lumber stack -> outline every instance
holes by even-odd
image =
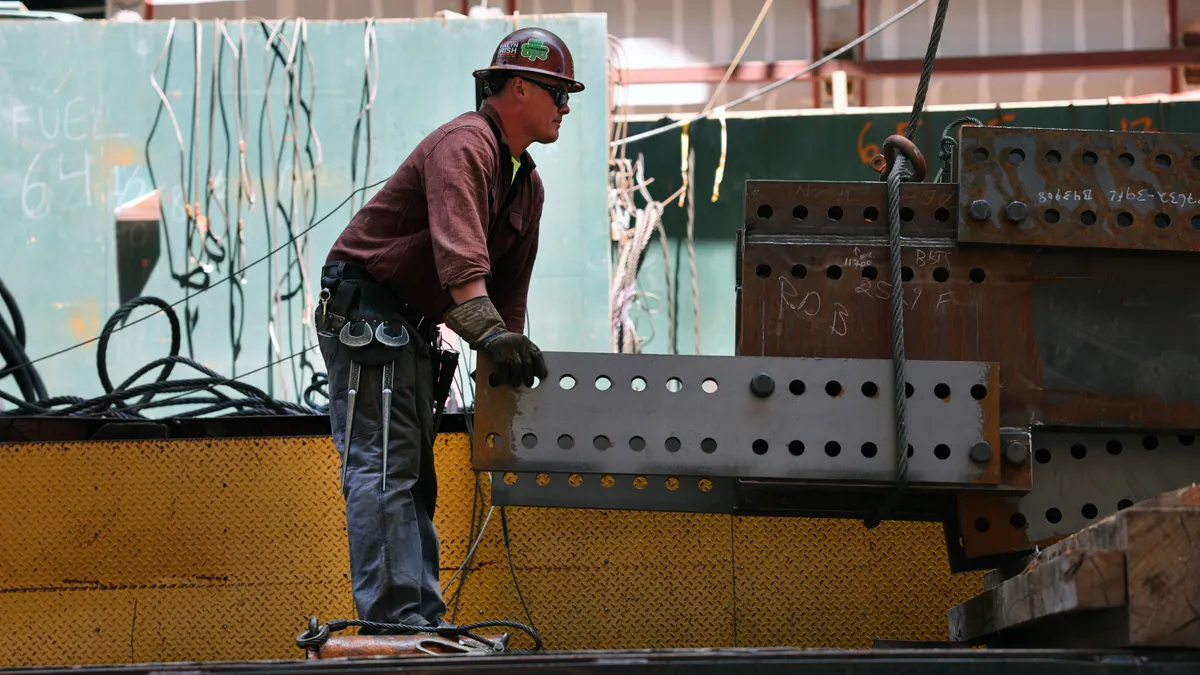
[[[950,635],[954,641],[1000,647],[1111,648],[1169,647],[1174,648],[1200,648],[1200,487],[1193,485],[1140,503],[1111,515],[1027,558],[1014,570],[989,572],[982,594],[949,610]]]

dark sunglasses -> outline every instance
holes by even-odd
[[[527,82],[531,83],[543,89],[549,93],[558,107],[562,107],[568,104],[569,95],[565,87],[549,85],[535,80],[523,78]]]

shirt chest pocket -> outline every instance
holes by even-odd
[[[520,239],[524,232],[526,224],[526,219],[522,213],[515,211],[510,211],[496,226],[490,241],[489,250],[490,257],[494,261],[498,261],[507,255]]]

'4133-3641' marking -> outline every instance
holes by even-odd
[[[1187,194],[1171,191],[1156,191],[1143,188],[1135,192],[1130,186],[1123,189],[1107,190],[1108,202],[1112,204],[1124,202],[1154,202],[1179,206],[1189,206],[1197,204],[1197,200],[1192,192]],[[1040,204],[1053,203],[1063,203],[1085,201],[1093,201],[1093,192],[1091,188],[1082,190],[1061,190],[1038,192],[1038,200]]]

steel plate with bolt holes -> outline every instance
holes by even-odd
[[[710,513],[732,513],[735,505],[734,479],[684,476],[560,473],[517,473],[505,472],[493,474],[491,493],[492,504],[499,505]]]
[[[1028,540],[1034,543],[1075,532],[1098,519],[1138,502],[1190,484],[1200,479],[1200,452],[1194,432],[1179,434],[1131,433],[1086,433],[1057,431],[1033,433],[1033,490],[1021,497],[1008,525],[1025,526]]]
[[[962,242],[1026,245],[1200,251],[1200,135],[1185,134],[987,127],[962,127],[959,155],[958,239]]]
[[[889,484],[896,479],[891,360],[819,359],[608,354],[546,352],[549,378],[532,389],[489,385],[490,364],[482,358],[477,373],[477,405],[472,456],[475,470],[526,472],[606,473],[851,481]],[[970,458],[972,448],[981,442],[998,448],[998,368],[989,362],[909,361],[907,371],[912,394],[908,399],[909,475],[912,483],[929,487],[994,486],[1000,479],[1000,452],[994,451],[981,463]],[[762,395],[751,392],[756,376]]]

